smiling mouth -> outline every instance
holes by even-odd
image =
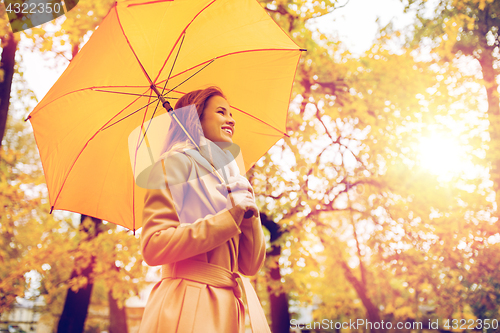
[[[232,137],[233,133],[232,130],[228,128],[222,128],[223,131],[231,135]]]

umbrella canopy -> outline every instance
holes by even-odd
[[[135,230],[141,227],[143,202],[146,190],[136,185],[130,160],[128,143],[131,132],[152,118],[167,113],[162,107],[156,109],[158,97],[154,90],[162,91],[167,98],[178,98],[190,91],[213,85],[219,86],[228,98],[237,127],[233,140],[242,150],[246,171],[273,145],[286,134],[287,112],[292,85],[301,50],[268,15],[256,0],[133,0],[116,3],[98,28],[51,89],[29,116],[42,160],[52,208],[71,211],[103,219]]]

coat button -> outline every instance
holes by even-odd
[[[159,236],[161,233],[161,231],[158,231],[154,233],[156,234],[154,235]]]

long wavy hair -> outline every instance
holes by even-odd
[[[203,113],[210,98],[214,96],[218,96],[226,98],[221,89],[215,86],[212,86],[205,89],[192,91],[181,97],[176,103],[174,109],[175,114],[198,145],[200,144],[200,140],[203,135],[203,131],[201,125],[201,121],[203,117]],[[189,139],[182,129],[174,119],[172,119],[168,130],[164,146],[162,150],[162,154],[170,150],[175,143],[185,141]]]

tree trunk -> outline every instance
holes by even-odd
[[[289,333],[290,321],[290,317],[288,305],[288,299],[287,294],[282,292],[277,295],[268,288],[268,292],[270,292],[270,296],[272,332],[275,333]],[[281,281],[281,276],[280,272],[279,267],[271,269],[270,273],[272,280],[277,281]],[[277,248],[276,254],[271,254],[271,256],[280,256],[280,247]]]
[[[87,283],[85,287],[79,289],[75,293],[72,289],[68,289],[64,306],[58,325],[57,333],[83,333],[84,329],[84,324],[87,316],[93,285],[93,280],[92,275],[95,258],[93,255],[89,263],[86,267],[76,267],[71,274],[71,278],[78,277],[87,277]],[[81,225],[82,231],[89,233],[89,239],[95,238],[99,232],[99,227],[102,222],[102,220],[81,215]],[[89,217],[93,222],[91,229],[86,229],[84,226],[84,220]]]
[[[0,150],[2,145],[2,140],[5,134],[6,125],[8,114],[13,77],[15,64],[15,55],[17,50],[18,42],[13,33],[11,31],[4,40],[2,37],[2,43],[6,42],[3,47],[0,60],[1,62],[0,69],[3,73],[3,79],[0,83]]]
[[[271,320],[272,333],[289,333],[290,321],[290,317],[288,305],[288,298],[286,293],[280,293],[276,295],[269,287],[268,291],[270,294]],[[279,225],[267,218],[265,214],[261,212],[260,215],[262,223],[269,231],[271,235],[271,239],[270,240],[272,245],[271,250],[267,252],[268,260],[275,260],[271,257],[279,258],[281,252],[281,248],[279,245],[273,244],[283,233],[280,229]],[[281,276],[279,267],[275,267],[270,270],[271,279],[278,282],[281,281]]]
[[[497,216],[499,216],[500,204],[500,100],[498,92],[499,85],[496,81],[496,78],[494,66],[494,46],[487,46],[486,36],[482,36],[480,39],[480,44],[482,47],[482,51],[479,60],[481,67],[487,95],[488,105],[489,132],[490,138],[489,147],[487,153],[487,159],[491,166],[490,175],[493,182],[493,187],[496,194]]]
[[[128,333],[128,329],[127,320],[126,309],[124,305],[121,309],[119,306],[117,300],[113,297],[112,292],[112,288],[110,288],[108,292],[109,314],[109,333]],[[111,269],[118,271],[121,269],[114,264],[113,264]],[[114,252],[112,257],[116,257]]]
[[[68,289],[63,311],[58,324],[57,333],[82,333],[84,330],[84,324],[86,319],[92,291],[93,287],[93,284],[89,279],[87,285],[75,292],[71,289]],[[92,273],[93,259],[87,268],[82,270],[81,274],[76,273],[76,271],[72,271],[71,278],[79,276],[84,276],[90,279],[90,274]]]
[[[377,326],[381,324],[381,320],[378,309],[373,303],[367,294],[366,288],[356,277],[352,272],[351,268],[347,264],[342,258],[339,258],[338,261],[343,269],[345,277],[349,281],[356,291],[367,312],[368,321],[374,326],[377,322]],[[373,328],[369,330],[372,333],[384,333],[386,330],[381,327],[379,329]],[[385,328],[385,322],[384,325]]]
[[[110,320],[109,327],[109,333],[128,333],[126,309],[124,305],[120,310],[117,300],[113,298],[111,288],[108,292],[108,296],[110,316],[109,319]]]
[[[365,279],[359,280],[354,274],[352,270],[344,259],[340,250],[334,247],[334,256],[336,263],[338,263],[342,269],[345,277],[348,282],[352,285],[361,301],[366,311],[367,320],[371,323],[372,327],[368,326],[370,333],[386,333],[385,327],[386,327],[385,321],[383,325],[380,316],[379,310],[375,304],[371,300],[367,292],[366,283]],[[332,245],[327,244],[325,240],[321,239],[321,241],[325,248]],[[334,238],[333,243],[337,242]],[[376,324],[379,328],[375,328]],[[361,255],[359,259],[361,262]]]

